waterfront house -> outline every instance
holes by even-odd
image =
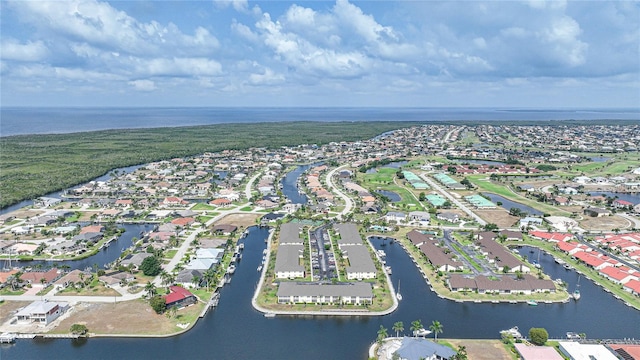
[[[92,275],[93,274],[76,269],[63,276],[54,283],[54,289],[59,291],[70,286],[74,286],[78,283],[91,278]]]
[[[49,285],[59,278],[60,274],[58,268],[54,268],[45,272],[41,271],[30,271],[22,273],[21,279],[23,282],[27,282],[33,286],[47,287]]]
[[[232,205],[232,201],[228,199],[224,198],[219,198],[209,201],[209,204],[218,207],[226,207]]]
[[[199,270],[193,269],[183,269],[176,275],[175,283],[183,287],[188,288],[195,288],[199,287],[201,282],[203,278],[203,272]]]
[[[40,325],[47,325],[56,319],[68,309],[69,305],[65,302],[58,302],[43,300],[45,301],[35,301],[18,311],[16,315],[17,321],[20,323],[36,323]]]
[[[144,252],[145,253],[137,253],[133,255],[130,255],[126,257],[121,261],[121,265],[126,266],[133,266],[134,269],[138,269],[142,263],[144,259],[148,257],[153,256],[153,254]]]
[[[632,279],[627,282],[623,285],[623,289],[628,292],[634,295],[639,296],[640,296],[640,280]]]
[[[454,350],[447,346],[436,343],[428,339],[421,337],[403,337],[399,348],[393,353],[401,360],[442,360],[451,359],[456,353]]]
[[[461,220],[458,214],[451,212],[438,212],[435,217],[439,220],[448,222],[453,223],[457,223]]]
[[[180,286],[169,286],[170,293],[164,297],[167,308],[174,307],[178,308],[182,308],[196,303],[197,301],[196,297],[191,292]]]
[[[320,304],[347,304],[358,305],[371,304],[373,301],[373,293],[371,284],[367,283],[359,282],[348,284],[317,284],[290,282],[280,282],[277,293],[278,303],[283,304],[299,303]]]
[[[618,360],[618,357],[613,354],[605,345],[599,344],[584,344],[572,341],[559,341],[559,350],[568,358],[572,360],[592,359],[605,360]]]
[[[216,234],[221,234],[227,236],[232,234],[237,230],[237,226],[229,224],[217,224],[219,225],[215,225],[212,229],[212,232]]]
[[[612,202],[612,206],[619,209],[629,209],[633,208],[634,204],[631,202],[624,200],[620,199],[616,199]]]
[[[563,357],[556,351],[554,347],[548,346],[537,346],[527,345],[523,343],[516,343],[515,347],[522,360],[563,360]]]

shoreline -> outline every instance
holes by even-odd
[[[371,311],[364,309],[362,311],[352,310],[337,310],[335,309],[303,311],[270,310],[262,307],[257,303],[257,299],[264,284],[266,270],[269,264],[271,249],[271,243],[272,237],[275,232],[274,230],[270,230],[269,236],[267,239],[267,251],[265,263],[263,266],[258,284],[254,292],[252,299],[252,305],[254,309],[262,313],[267,317],[274,316],[344,316],[382,316],[390,314],[396,310],[398,306],[398,302],[395,296],[395,291],[391,282],[388,274],[385,272],[386,277],[392,293],[393,303],[391,307],[382,311]]]

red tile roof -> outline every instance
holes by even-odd
[[[170,286],[170,294],[166,295],[165,298],[165,302],[166,304],[170,304],[186,299],[186,298],[194,296],[192,293],[180,286]]]

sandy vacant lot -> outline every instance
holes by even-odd
[[[262,216],[262,214],[246,213],[247,214],[240,213],[232,214],[228,215],[216,222],[218,224],[232,224],[238,227],[242,227],[246,228],[250,226],[256,225],[256,219]]]
[[[5,322],[11,319],[18,310],[31,303],[27,301],[4,301],[0,306],[0,324]]]
[[[145,300],[135,300],[114,304],[92,303],[81,303],[76,306],[70,316],[63,320],[53,332],[58,333],[66,333],[73,323],[85,324],[91,333],[100,334],[141,334],[158,335],[174,333],[181,330],[175,324],[187,315],[200,312],[201,306],[194,305],[178,311],[176,319],[170,319],[166,316],[156,314]]]
[[[457,348],[460,346],[465,346],[469,359],[474,360],[512,360],[513,358],[502,343],[498,340],[471,340],[463,339],[459,340],[455,339],[446,339],[447,342],[453,345]]]
[[[495,210],[474,210],[474,212],[487,222],[496,224],[499,228],[508,228],[514,226],[520,218],[512,216],[506,211],[497,209]]]
[[[609,231],[616,228],[621,229],[629,228],[635,226],[631,222],[617,215],[607,216],[597,218],[595,217],[586,217],[579,223],[581,228],[592,231],[601,230]]]

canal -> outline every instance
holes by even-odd
[[[580,281],[582,297],[581,301],[562,304],[541,304],[532,307],[525,304],[458,303],[440,298],[431,291],[402,247],[396,242],[371,240],[376,248],[384,249],[387,255],[387,264],[393,268],[392,282],[396,285],[401,278],[403,299],[396,311],[389,315],[380,317],[341,317],[287,316],[267,318],[251,307],[251,299],[259,277],[256,267],[260,264],[268,229],[252,227],[244,240],[245,248],[243,257],[230,284],[222,289],[219,305],[196,324],[194,328],[186,333],[175,337],[155,339],[133,338],[92,338],[82,344],[69,340],[19,340],[16,345],[0,348],[1,359],[68,358],[110,359],[117,358],[166,358],[168,353],[173,357],[235,359],[259,357],[265,359],[365,359],[368,346],[374,341],[380,325],[385,326],[391,334],[391,328],[396,321],[402,321],[407,334],[412,321],[420,319],[426,328],[435,319],[445,325],[442,337],[498,339],[499,331],[516,325],[526,333],[530,327],[545,327],[552,337],[562,337],[567,331],[584,332],[590,338],[640,338],[640,312],[628,307],[586,279]],[[540,254],[540,264],[554,278],[563,278],[573,290],[578,282],[578,274],[555,263],[550,255]],[[537,251],[522,247],[520,253],[537,256]]]
[[[80,260],[64,261],[54,261],[38,260],[14,262],[14,265],[22,267],[33,267],[39,264],[48,267],[55,267],[64,264],[69,266],[71,270],[76,269],[83,270],[87,268],[93,268],[94,265],[97,265],[99,269],[104,269],[104,265],[112,262],[117,259],[124,250],[132,246],[134,238],[140,239],[142,234],[152,230],[157,224],[125,224],[119,226],[126,230],[119,236],[117,240],[110,243],[109,246],[102,250],[99,250],[97,254]]]
[[[491,193],[482,193],[482,195],[489,197],[492,202],[497,204],[500,203],[502,204],[500,206],[509,211],[513,208],[516,208],[530,215],[543,215],[543,212],[526,205],[516,202],[510,200],[500,195],[495,194]]]

